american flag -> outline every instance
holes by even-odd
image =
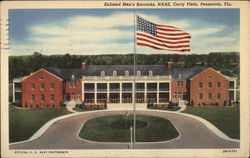
[[[183,52],[190,51],[190,39],[191,37],[189,33],[184,32],[177,28],[172,26],[163,25],[159,25],[151,22],[142,18],[139,16],[136,17],[137,25],[137,45],[144,46],[146,46],[154,49],[172,51]]]

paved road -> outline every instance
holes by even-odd
[[[126,111],[106,111],[102,112],[85,113],[75,116],[61,120],[55,123],[39,138],[33,141],[25,143],[10,145],[10,149],[127,149],[129,144],[130,143],[98,143],[81,140],[77,137],[78,132],[82,125],[85,121],[96,117],[108,115],[113,114],[124,114]],[[226,140],[222,139],[218,137],[204,125],[198,121],[192,118],[175,113],[171,113],[151,111],[138,111],[137,114],[143,114],[162,117],[167,119],[171,121],[180,133],[180,137],[178,139],[167,142],[151,143],[137,143],[135,147],[139,149],[190,149],[194,148],[198,149],[215,148],[239,148],[239,143]]]

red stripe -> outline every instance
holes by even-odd
[[[172,26],[162,25],[158,25],[157,23],[157,26],[164,27],[172,28],[179,29],[177,28]]]
[[[174,46],[170,46],[163,44],[161,44],[154,42],[153,41],[141,38],[137,38],[137,40],[144,41],[151,43],[155,45],[156,45],[169,48],[176,48],[189,47],[189,45],[182,45]]]
[[[176,31],[183,32],[180,30],[169,29],[157,28],[157,29],[157,30],[166,31]]]
[[[166,35],[171,36],[175,36],[186,35],[190,36],[190,34],[186,33],[177,33],[173,34],[175,33],[171,34],[167,33],[162,33],[157,31],[157,34]]]
[[[137,32],[137,36],[141,36],[155,40],[161,42],[170,44],[174,44],[185,43],[189,43],[189,40],[183,41],[172,42],[158,39],[159,38],[155,38],[144,34],[138,33]]]
[[[190,36],[181,37],[175,38],[170,38],[162,36],[157,35],[157,37],[169,40],[177,40],[186,39],[190,39],[192,37]]]
[[[142,46],[146,46],[154,49],[161,50],[166,50],[170,51],[183,52],[190,51],[190,49],[182,49],[178,50],[166,49],[159,48],[154,46],[142,43],[137,43],[137,45]]]

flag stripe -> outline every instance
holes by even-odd
[[[173,51],[180,52],[190,51],[190,49],[165,49],[157,47],[143,43],[139,43],[138,41],[137,45],[144,46],[145,46],[156,49],[161,50]]]
[[[164,43],[171,44],[176,44],[185,43],[189,43],[189,40],[176,40],[172,41],[166,40],[161,40],[160,38],[156,38],[149,36],[145,34],[139,33],[137,33],[137,37],[144,37],[154,40]]]
[[[177,51],[183,52],[184,51],[190,51],[190,38],[191,38],[190,34],[185,32],[181,30],[176,27],[164,25],[155,24],[142,18],[138,16],[137,17],[137,31],[136,35],[137,45],[150,47],[151,48],[160,50]]]
[[[159,46],[170,48],[176,48],[189,47],[189,45],[180,45],[172,46],[164,44],[159,43],[157,42],[142,38],[137,38],[137,40],[142,41],[148,42],[153,44]]]
[[[187,33],[164,33],[157,31],[158,34],[170,36],[177,36],[188,35],[189,37],[189,34]]]

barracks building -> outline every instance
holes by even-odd
[[[43,68],[27,76],[20,78],[13,79],[13,102],[18,103],[24,108],[41,108],[60,107],[62,103],[69,102],[75,102],[79,104],[83,102],[87,106],[92,106],[101,107],[107,104],[107,107],[124,106],[132,106],[134,99],[137,107],[142,106],[147,107],[148,102],[158,106],[167,105],[170,101],[175,102],[184,101],[187,105],[196,106],[224,106],[231,101],[236,101],[236,78],[232,78],[224,75],[210,67],[174,68],[172,62],[168,62],[163,65],[136,65],[134,80],[134,65],[87,65],[84,62],[81,69],[69,69]],[[135,86],[133,83],[135,79]]]

